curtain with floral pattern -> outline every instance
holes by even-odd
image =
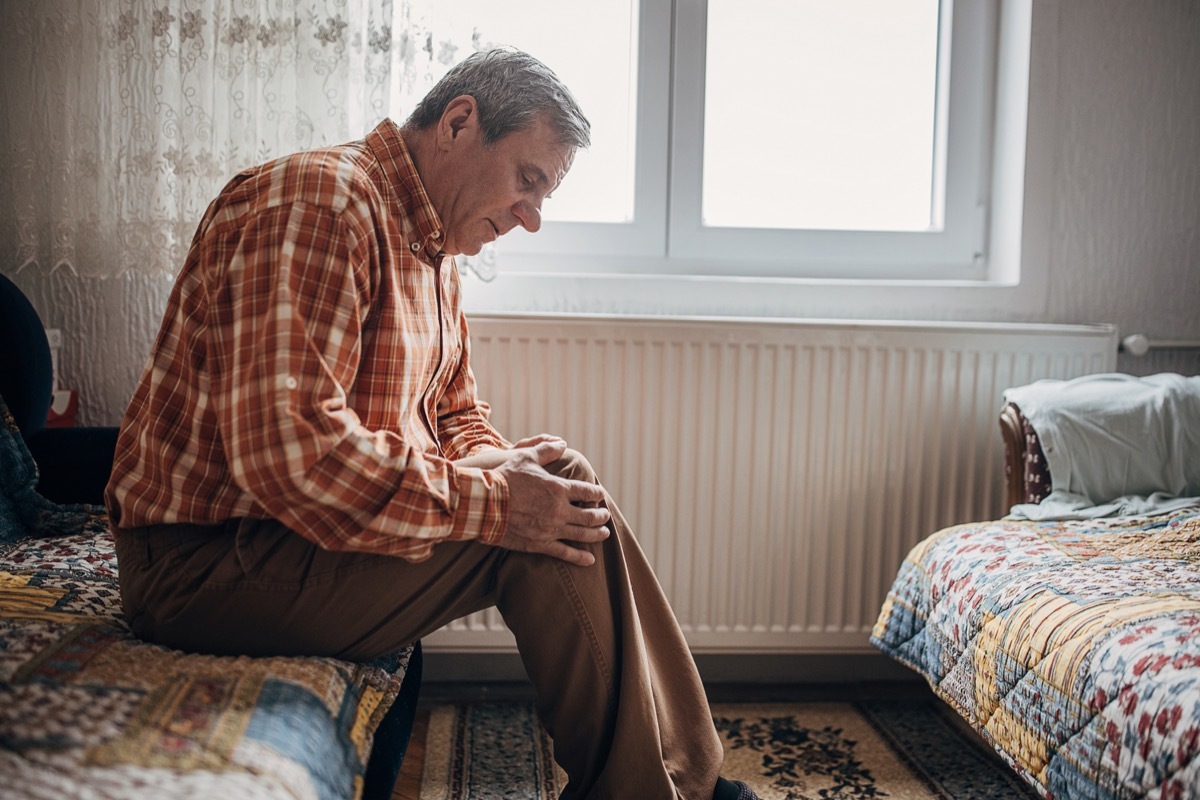
[[[401,123],[415,103],[449,67],[473,51],[491,46],[477,29],[454,19],[448,4],[435,0],[7,0],[0,4],[0,95],[6,112],[0,120],[0,242],[7,244],[3,264],[13,269],[70,270],[83,276],[108,277],[127,273],[174,274],[182,264],[199,218],[222,185],[241,169],[286,153],[358,139],[387,115]],[[490,251],[467,265],[487,276],[495,264]]]

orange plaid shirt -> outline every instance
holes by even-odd
[[[442,230],[396,125],[387,119],[359,142],[284,157],[236,175],[207,209],[169,299],[161,329],[124,420],[105,501],[115,525],[122,528],[174,523],[216,524],[236,517],[274,518],[325,549],[364,551],[421,560],[442,540],[500,541],[507,522],[507,485],[493,472],[455,466],[453,461],[486,447],[510,447],[488,422],[489,407],[477,398],[457,269],[441,252]]]

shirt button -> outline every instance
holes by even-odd
[[[298,382],[296,378],[292,376],[287,376],[285,383],[286,387],[290,390],[295,390],[298,386]]]
[[[419,242],[415,242],[410,245],[410,249],[414,252],[418,252],[421,248],[421,244]]]
[[[436,239],[434,240],[440,239],[442,235],[440,231],[435,231],[431,234],[431,238]]]

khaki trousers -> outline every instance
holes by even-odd
[[[513,634],[536,693],[539,716],[554,741],[555,758],[570,778],[561,798],[599,800],[622,798],[711,800],[723,754],[701,681],[677,622],[644,555],[614,503],[608,498],[612,535],[592,548],[597,563],[579,568],[549,557],[514,552],[474,542],[444,542],[422,563],[360,553],[324,551],[273,520],[232,520],[221,526],[170,525],[117,531],[117,548],[123,605],[133,630],[144,639],[180,649],[219,654],[332,656],[363,661],[394,651],[469,613],[496,605]],[[597,480],[583,456],[570,451],[547,470],[573,480]]]

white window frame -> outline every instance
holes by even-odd
[[[655,272],[662,274],[850,278],[977,278],[983,275],[985,252],[988,134],[994,37],[994,0],[941,0],[937,104],[939,117],[936,169],[935,185],[946,189],[938,204],[945,209],[942,229],[924,232],[889,232],[713,228],[701,223],[701,200],[707,0],[677,0],[673,3],[641,0],[638,24],[636,169],[632,223],[568,223],[547,221],[536,236],[518,234],[501,247],[515,256],[553,255],[551,268],[563,269],[565,264],[609,271]]]
[[[667,265],[666,244],[649,256],[638,247],[660,247],[650,233],[640,246],[616,245],[618,226],[586,225],[570,233],[568,248],[548,223],[534,238],[535,248],[514,247],[516,232],[499,241],[499,275],[487,286],[469,280],[464,293],[465,308],[472,313],[662,314],[687,317],[728,316],[771,318],[958,319],[1007,320],[1035,315],[1046,309],[1051,242],[1057,78],[1054,59],[1038,58],[1036,83],[1031,83],[1031,56],[1052,51],[1059,32],[1053,10],[1031,0],[991,0],[997,5],[994,127],[988,132],[993,158],[983,169],[991,199],[984,221],[988,250],[981,276],[960,278],[898,277],[894,274],[863,278],[763,276],[682,272]],[[643,68],[638,76],[642,100],[664,111],[669,94],[661,70]],[[644,0],[640,25],[664,25],[664,3]],[[640,212],[655,188],[641,172],[636,200]],[[643,36],[638,56],[642,64],[660,64],[666,54],[648,50]],[[639,157],[653,158],[656,151],[643,140],[639,135]]]
[[[701,224],[706,18],[707,0],[677,2],[674,120],[672,127],[671,215],[668,254],[671,261],[683,261],[689,274],[748,274],[784,277],[865,278],[977,278],[983,275],[985,253],[986,173],[992,88],[989,66],[994,60],[994,20],[991,0],[941,0],[937,89],[938,124],[934,163],[935,204],[942,208],[940,230],[905,232],[720,228]],[[753,264],[744,263],[747,253],[752,254]],[[787,146],[782,137],[774,146]]]

